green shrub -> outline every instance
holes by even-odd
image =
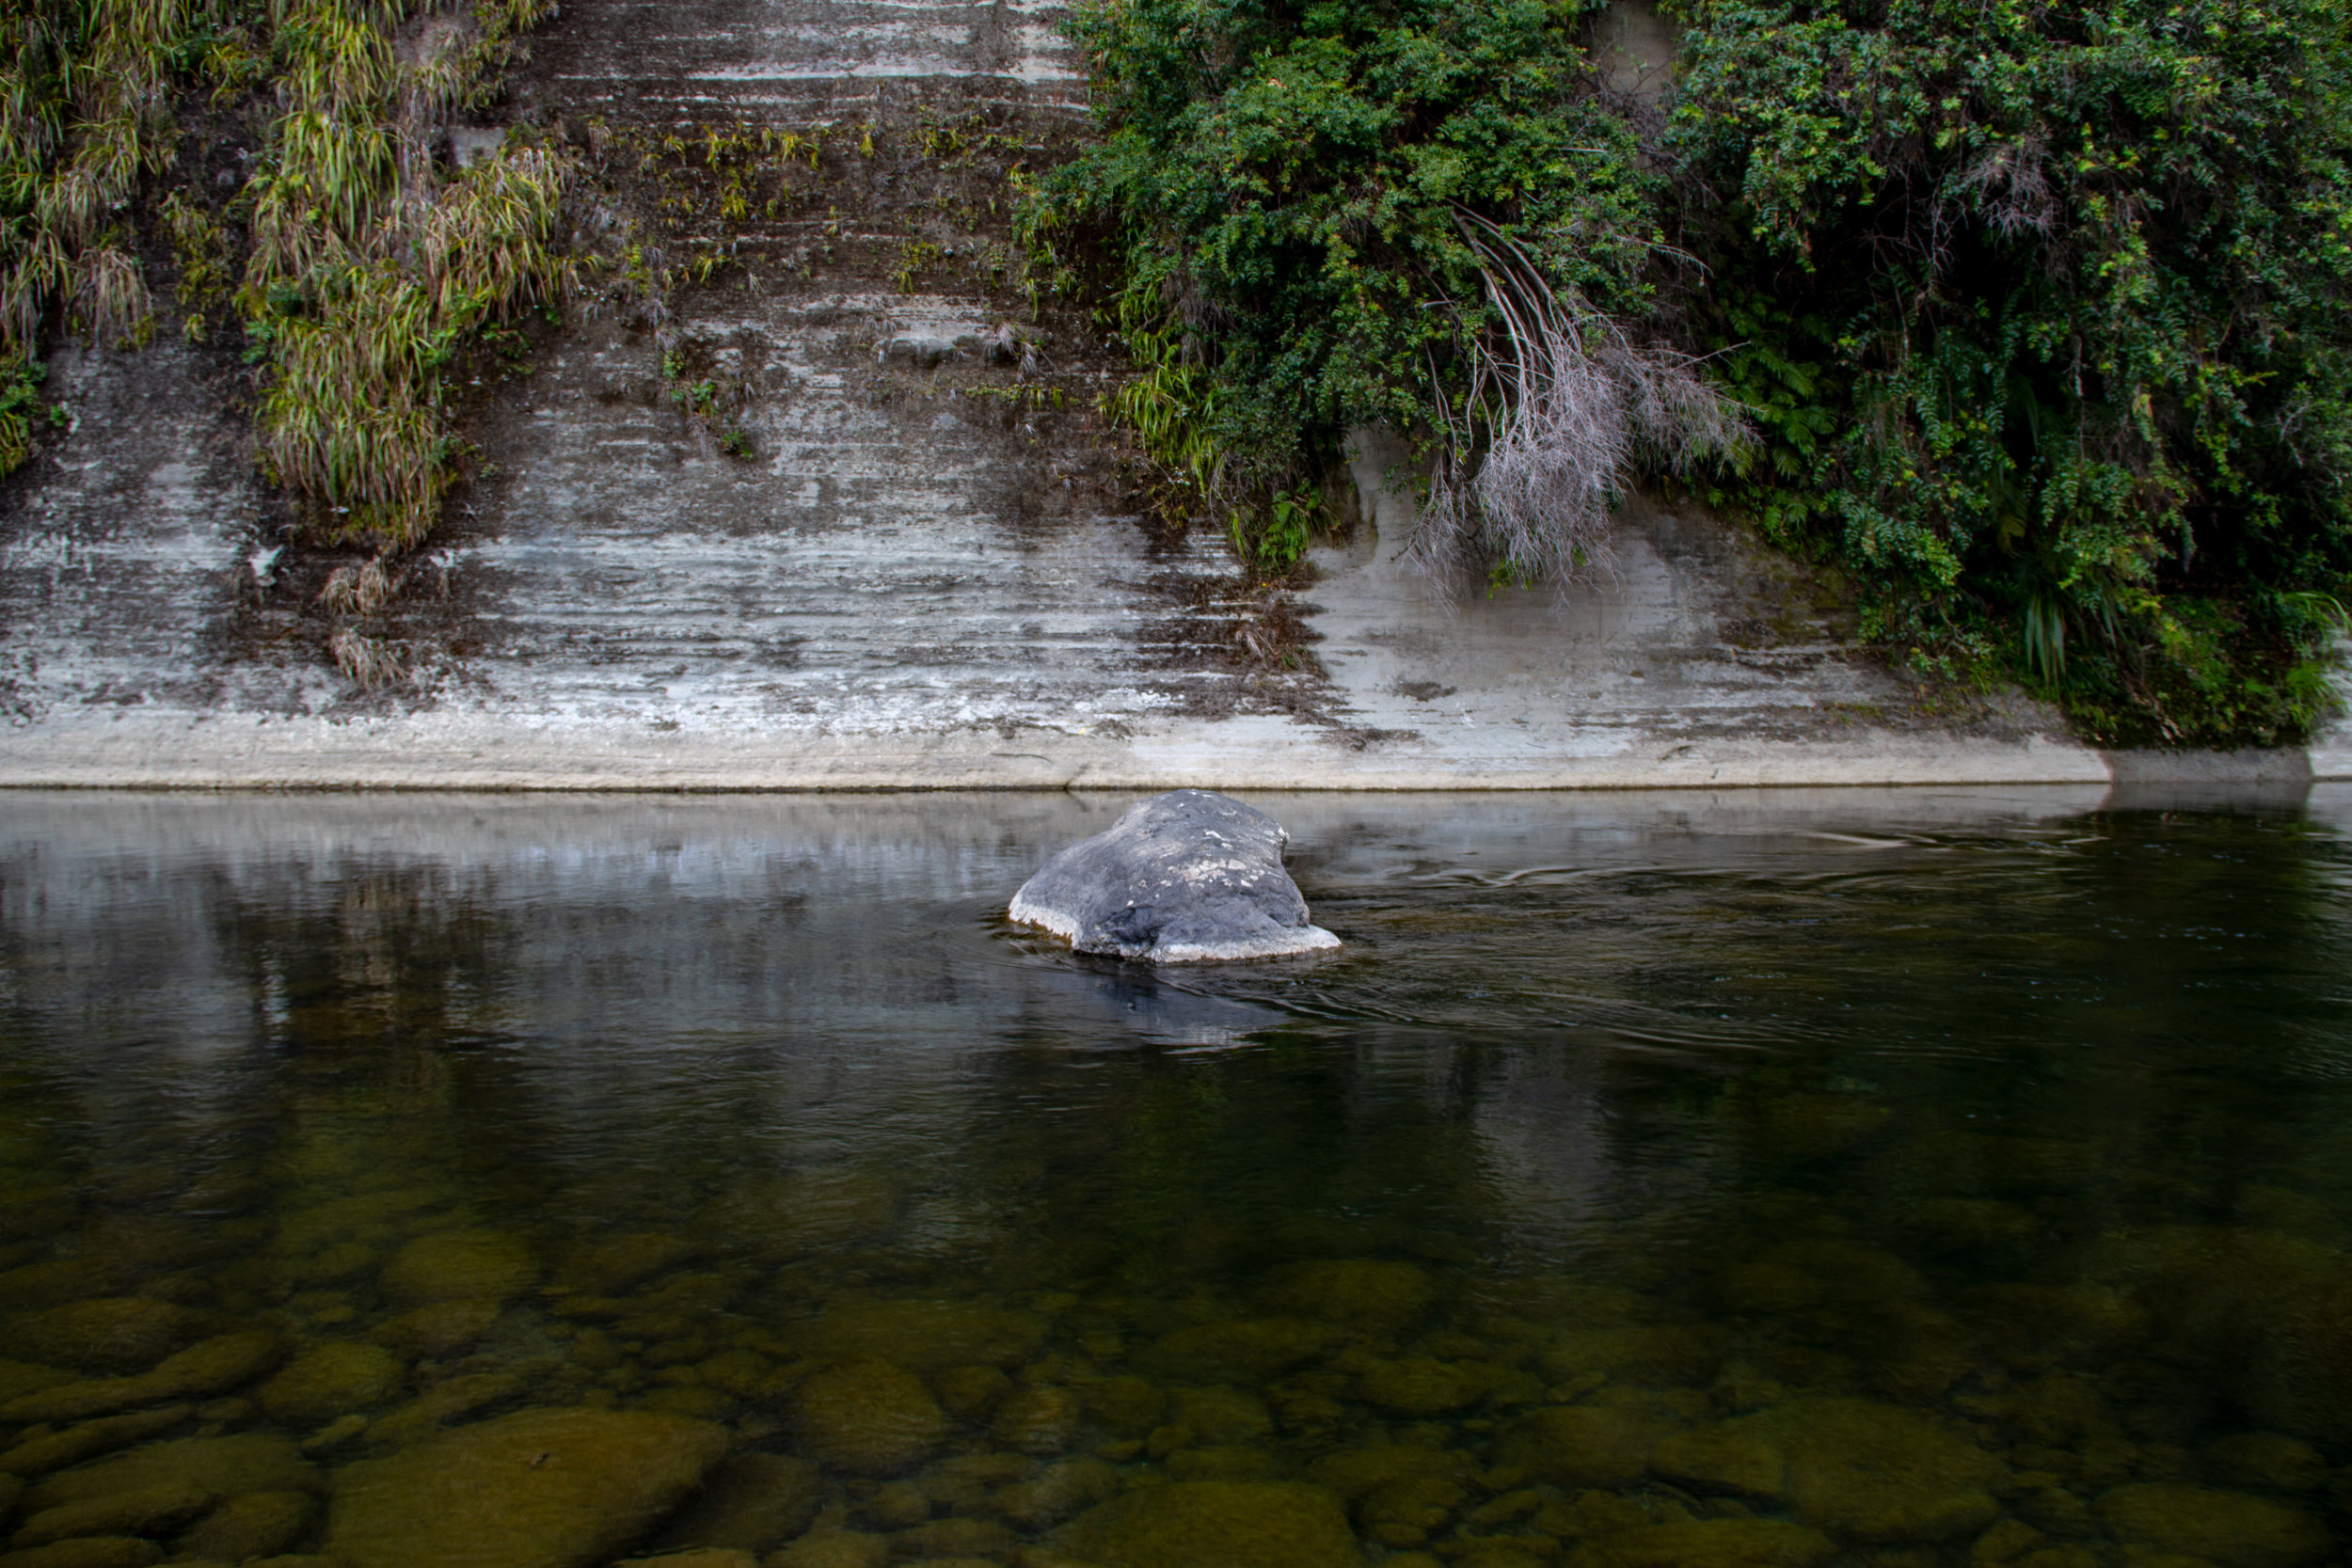
[[[1562,416],[1568,400],[1528,402],[1502,388],[1552,388],[1558,370],[1597,365],[1607,395],[1595,404],[1613,450],[1723,436],[1720,407],[1682,363],[1637,341],[1649,305],[1658,187],[1630,122],[1603,103],[1579,43],[1582,5],[1497,0],[1096,0],[1071,25],[1091,66],[1104,139],[1046,179],[1025,212],[1029,240],[1064,261],[1073,285],[1102,289],[1145,376],[1109,405],[1170,472],[1175,492],[1232,514],[1243,555],[1266,563],[1295,557],[1296,499],[1336,460],[1348,427],[1380,422],[1421,431],[1446,463],[1438,499],[1503,469],[1474,459],[1532,419]],[[1522,568],[1570,569],[1583,514],[1528,512],[1491,495],[1447,513],[1456,525],[1422,540],[1439,572],[1511,560]],[[1671,372],[1680,376],[1674,417],[1642,427],[1628,416],[1642,388],[1617,382]],[[1564,327],[1592,353],[1553,354]],[[1576,504],[1597,505],[1613,467]]]
[[[2352,268],[2346,15],[2338,0],[1684,0],[1684,61],[1664,119],[1608,92],[1584,51],[1588,6],[1430,0],[1091,0],[1070,24],[1092,69],[1103,141],[1046,182],[1027,209],[1029,241],[1122,332],[1143,375],[1109,404],[1165,467],[1175,501],[1244,514],[1243,554],[1362,421],[1415,432],[1435,471],[1418,547],[1438,568],[1483,564],[1497,582],[1570,576],[1605,549],[1608,506],[1635,473],[1678,467],[1786,548],[1838,566],[1860,592],[1863,631],[1917,665],[1978,678],[2014,677],[2062,700],[2094,738],[2189,744],[2293,739],[2327,709],[2321,656],[2352,564],[2347,270]],[[1701,396],[1676,348],[1703,354],[1710,386],[1744,411],[1750,440]],[[1658,417],[1576,420],[1579,401]]]
[[[2325,709],[2314,661],[2328,626],[2307,611],[2352,572],[2346,272],[2352,268],[2352,72],[2343,8],[2332,0],[2070,0],[2034,5],[1872,0],[1792,5],[1692,0],[1671,148],[1702,199],[1687,208],[1680,242],[1740,284],[1702,310],[1736,393],[1765,411],[1771,459],[1724,483],[1779,538],[1837,558],[1866,591],[1866,625],[1921,661],[1982,658],[2062,697],[2096,738],[2197,743],[2294,738]]]

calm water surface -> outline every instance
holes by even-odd
[[[872,1568],[883,1560],[1154,1568],[1245,1564],[1628,1568],[2016,1563],[2027,1568],[2285,1568],[2347,1560],[2352,1500],[2352,792],[2233,811],[2060,791],[1253,800],[1292,828],[1292,866],[1339,954],[1162,974],[1080,958],[1001,921],[1004,900],[1053,848],[1107,825],[1128,800],[1050,796],[714,799],[0,797],[0,1513],[29,1568],[303,1557],[355,1564],[594,1564],[660,1550],[687,1568]]]

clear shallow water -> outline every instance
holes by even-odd
[[[2265,810],[2106,809],[2095,791],[1253,799],[1291,827],[1294,869],[1339,954],[1157,974],[1073,957],[1001,921],[1003,900],[1051,849],[1105,825],[1127,801],[1055,796],[716,799],[7,797],[0,805],[0,1463],[25,1478],[8,1529],[215,1560],[329,1550],[350,1562],[605,1562],[641,1549],[715,1545],[813,1566],[915,1560],[1426,1565],[2015,1562],[2043,1568],[2328,1564],[2352,1547],[2352,796]],[[168,1483],[203,1497],[99,1522],[50,1513]],[[251,1365],[75,1394],[234,1340]],[[565,1537],[528,1490],[565,1467],[595,1481],[556,1513],[596,1527]],[[546,1408],[635,1414],[589,1428],[532,1426]]]

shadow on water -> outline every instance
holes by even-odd
[[[580,1563],[702,1546],[792,1568],[939,1560],[1033,1567],[1186,1564],[2018,1564],[2020,1568],[2294,1568],[2352,1546],[2351,794],[2288,799],[2053,791],[1534,797],[1254,797],[1292,829],[1294,871],[1343,949],[1307,960],[1156,971],[1074,957],[1001,919],[1003,900],[1052,848],[1104,827],[1126,801],[1061,796],[673,799],[10,797],[0,812],[0,1497],[13,1545],[87,1564],[326,1553],[345,1564]]]

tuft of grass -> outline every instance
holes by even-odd
[[[311,0],[279,23],[278,40],[296,53],[277,85],[284,111],[266,157],[250,183],[252,247],[238,302],[265,369],[258,423],[262,465],[295,498],[317,534],[371,541],[390,553],[413,548],[429,533],[456,478],[453,365],[485,331],[510,325],[532,308],[560,307],[575,281],[558,240],[567,163],[547,146],[513,144],[462,170],[441,171],[426,152],[442,119],[478,98],[487,71],[504,60],[515,32],[548,8],[520,2],[476,8],[484,35],[461,45],[453,34],[413,64],[398,60],[390,35],[405,7]]]
[[[38,391],[47,373],[44,366],[17,356],[0,359],[0,479],[13,472],[32,457],[37,428],[42,422],[62,426],[69,417],[63,404],[43,404]]]
[[[107,348],[139,347],[152,337],[155,303],[137,259],[142,216],[179,260],[177,296],[191,340],[208,332],[212,311],[233,295],[259,379],[258,455],[321,537],[370,539],[389,555],[416,546],[433,526],[456,473],[452,368],[485,331],[565,299],[573,281],[557,239],[567,168],[553,150],[519,145],[462,172],[439,167],[432,151],[452,117],[487,102],[526,31],[553,13],[552,0],[474,0],[469,25],[440,25],[428,0],[0,0],[0,363],[36,368],[45,333],[63,327]],[[229,226],[190,190],[149,193],[178,154],[174,103],[206,88],[215,108],[257,96],[272,125],[233,213],[246,230],[242,268],[233,263]],[[0,416],[0,458],[20,462],[29,436]],[[396,39],[422,19],[427,44],[404,53]]]
[[[366,634],[356,626],[348,626],[339,628],[329,639],[328,649],[339,669],[364,689],[374,690],[397,682],[405,673],[405,661],[400,649],[386,639]]]

